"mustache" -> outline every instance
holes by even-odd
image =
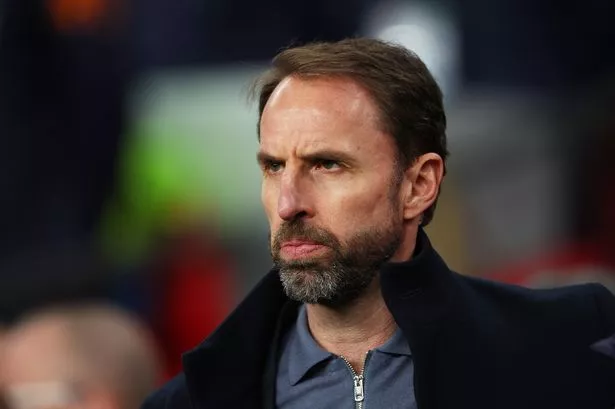
[[[272,250],[275,255],[281,250],[281,244],[290,240],[301,240],[310,241],[318,244],[327,246],[335,249],[339,248],[340,244],[336,237],[330,232],[324,229],[309,225],[301,220],[295,220],[297,221],[284,222],[280,227],[276,233],[272,245]]]

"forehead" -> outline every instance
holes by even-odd
[[[365,147],[378,145],[389,139],[379,128],[378,109],[367,91],[353,80],[344,78],[299,78],[290,76],[286,78],[276,87],[264,109],[260,124],[261,146],[272,148],[282,145],[296,144],[298,148],[305,145],[342,146],[360,145]]]
[[[66,368],[70,363],[68,357],[75,355],[70,353],[65,328],[61,323],[49,322],[36,322],[16,329],[5,338],[2,354],[3,364],[8,370],[7,374],[10,381],[22,382],[50,379],[54,379],[61,376],[64,372],[62,368]]]

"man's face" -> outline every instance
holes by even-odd
[[[366,91],[350,80],[335,78],[303,79],[288,77],[277,87],[264,110],[260,126],[261,138],[258,159],[263,172],[262,199],[271,229],[271,249],[273,260],[279,268],[281,279],[288,296],[301,302],[340,305],[355,299],[373,280],[381,264],[388,260],[399,247],[403,230],[403,208],[399,190],[401,176],[396,163],[396,148],[393,139],[379,129],[377,110]]]

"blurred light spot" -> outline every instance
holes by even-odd
[[[47,5],[55,27],[59,31],[68,31],[94,27],[99,25],[108,15],[110,5],[108,0],[48,0]]]
[[[371,14],[365,25],[365,35],[402,45],[416,53],[425,63],[436,79],[446,95],[454,94],[459,74],[459,38],[451,16],[444,10],[429,4],[386,2],[380,4]]]

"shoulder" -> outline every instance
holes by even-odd
[[[466,276],[462,276],[465,283],[479,295],[503,297],[508,301],[516,300],[520,302],[551,303],[561,303],[566,304],[577,301],[584,300],[606,300],[615,298],[603,285],[595,283],[579,284],[546,289],[535,289],[481,278]]]
[[[517,306],[523,306],[539,308],[544,307],[550,309],[564,309],[575,308],[579,312],[596,312],[604,306],[615,302],[615,297],[601,284],[593,283],[573,285],[547,289],[534,289],[475,277],[463,276],[462,280],[472,292],[477,299],[496,304],[513,304]]]
[[[496,312],[507,317],[514,317],[527,321],[541,323],[548,321],[553,325],[582,325],[590,327],[596,335],[604,335],[615,332],[615,296],[601,284],[592,283],[568,286],[550,289],[533,289],[465,276],[463,279],[473,293],[475,298],[483,307],[487,305]]]
[[[183,373],[176,376],[146,398],[140,409],[187,409],[191,408],[185,381],[185,377]]]

